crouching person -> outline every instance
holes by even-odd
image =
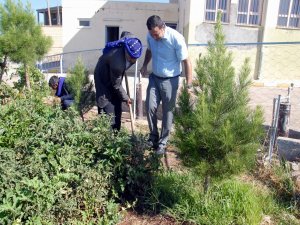
[[[55,95],[61,99],[61,106],[62,110],[65,110],[71,106],[74,102],[74,97],[69,90],[65,81],[65,77],[61,77],[53,76],[49,79],[49,85],[53,90],[57,90],[56,91]]]

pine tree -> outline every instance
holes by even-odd
[[[8,60],[16,63],[20,63],[24,66],[25,74],[25,79],[27,88],[30,89],[29,67],[33,66],[36,61],[40,59],[46,54],[50,47],[52,42],[51,38],[44,35],[42,33],[41,27],[37,23],[29,4],[24,7],[20,0],[16,1],[12,0],[6,0],[4,4],[0,4],[0,70],[0,82],[1,84],[2,77],[6,69]]]
[[[74,104],[77,111],[80,113],[82,120],[84,120],[83,114],[90,110],[95,104],[95,93],[93,90],[93,83],[89,80],[88,76],[88,72],[83,63],[81,59],[79,58],[76,63],[74,67],[69,73],[66,79],[66,81],[71,92],[74,96],[75,104]]]
[[[251,84],[250,74],[249,59],[246,59],[237,76],[232,65],[232,53],[228,51],[225,45],[225,36],[222,30],[221,19],[221,14],[219,12],[217,22],[214,29],[214,40],[208,43],[208,53],[203,57],[199,57],[195,70],[197,75],[195,83],[199,86],[195,88],[196,101],[192,104],[191,97],[186,88],[180,94],[178,102],[179,106],[175,116],[175,141],[185,159],[188,160],[188,164],[202,168],[200,172],[208,176],[215,175],[230,174],[239,171],[255,161],[253,159],[256,148],[264,131],[262,127],[263,117],[260,107],[252,111],[248,105],[249,99],[249,88]]]

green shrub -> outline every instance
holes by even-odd
[[[258,108],[252,111],[248,105],[249,100],[248,91],[251,82],[249,76],[250,71],[249,64],[249,59],[247,59],[236,77],[232,62],[232,55],[227,50],[224,44],[225,37],[222,30],[220,18],[221,14],[218,17],[218,21],[215,27],[214,42],[209,42],[208,50],[208,54],[197,61],[196,71],[197,75],[195,83],[195,93],[196,97],[193,103],[191,97],[186,88],[184,89],[179,97],[178,108],[175,115],[175,141],[186,161],[186,165],[194,166],[198,166],[204,169],[201,173],[214,176],[225,176],[223,175],[239,172],[253,164],[256,150],[261,138],[263,134],[263,126],[262,128],[263,116],[262,111]]]
[[[135,199],[133,189],[148,183],[142,183],[147,179],[151,180],[151,173],[157,168],[150,166],[148,157],[136,156],[136,150],[133,150],[131,139],[127,133],[123,130],[117,133],[113,133],[110,127],[110,120],[106,116],[87,122],[83,122],[79,119],[79,115],[73,110],[63,111],[58,107],[54,108],[43,104],[40,97],[33,93],[11,102],[2,107],[0,113],[0,195],[0,224],[22,223],[35,224],[39,223],[60,224],[116,224],[120,216],[117,202],[126,190],[132,194],[131,198]]]

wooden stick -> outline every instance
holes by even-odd
[[[134,121],[133,117],[132,108],[131,104],[127,105],[129,106],[129,110],[130,116],[131,125],[132,135],[134,135],[134,127],[135,129],[134,125]],[[130,94],[128,80],[127,74],[125,72],[125,80],[127,92],[127,94],[129,97],[130,99]]]

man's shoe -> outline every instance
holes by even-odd
[[[158,144],[154,144],[152,140],[148,139],[150,140],[147,140],[146,145],[148,148],[156,149],[158,146]]]
[[[165,153],[166,152],[164,147],[158,147],[155,153],[157,155],[164,155]]]

